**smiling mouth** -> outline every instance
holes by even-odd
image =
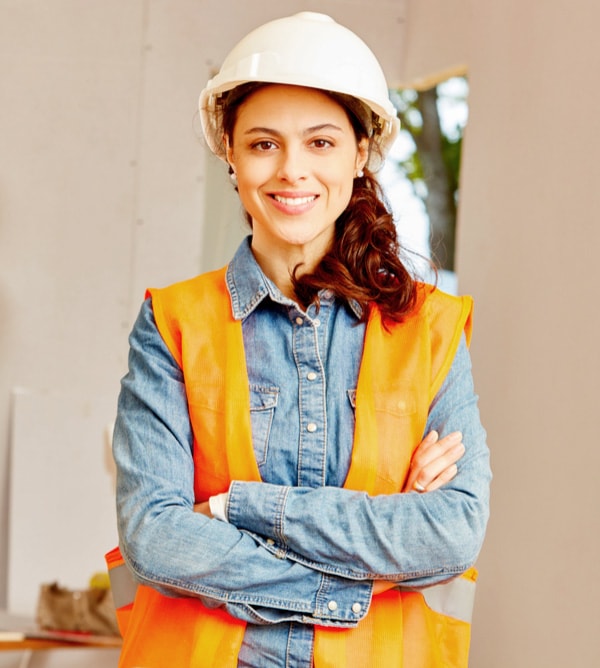
[[[286,206],[300,206],[308,204],[312,202],[317,199],[317,195],[306,196],[298,197],[286,197],[274,194],[270,196],[276,201]]]

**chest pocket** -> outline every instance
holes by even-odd
[[[253,446],[258,466],[263,466],[266,462],[267,458],[270,433],[275,410],[277,404],[279,393],[279,389],[275,387],[268,387],[250,384],[250,405],[251,423]]]
[[[381,487],[387,493],[397,492],[401,490],[409,468],[412,454],[422,437],[426,422],[427,414],[426,406],[419,411],[419,398],[415,389],[407,382],[399,388],[392,387],[386,392],[376,391],[373,395],[373,403],[377,424],[377,439],[379,446],[377,473]],[[348,396],[356,417],[356,391],[350,389]]]

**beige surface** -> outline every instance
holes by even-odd
[[[495,475],[492,520],[483,557],[472,665],[476,668],[591,668],[600,664],[599,607],[600,586],[596,574],[599,559],[600,455],[597,439],[600,310],[597,305],[600,191],[598,187],[600,140],[597,130],[600,66],[596,30],[600,17],[600,6],[590,1],[478,2],[472,26],[471,113],[464,156],[459,270],[461,287],[474,293],[476,304],[473,354],[482,408],[492,447]]]

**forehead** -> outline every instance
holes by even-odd
[[[243,102],[238,111],[236,125],[266,125],[268,120],[269,127],[275,123],[279,126],[290,124],[307,127],[324,123],[334,123],[343,130],[352,130],[346,111],[339,103],[318,89],[287,85],[279,85],[275,84],[266,86],[253,93]]]

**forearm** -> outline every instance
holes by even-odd
[[[419,586],[444,580],[464,571],[474,563],[480,547],[486,521],[477,501],[459,491],[441,490],[423,495],[414,493],[370,497],[363,493],[334,488],[293,488],[253,483],[233,486],[229,504],[229,519],[261,531],[284,550],[287,557],[328,573],[336,573],[348,578],[371,579],[391,579],[398,582],[410,582]]]
[[[489,463],[484,431],[480,424],[470,374],[468,355],[465,348],[432,406],[427,429],[435,428],[443,434],[457,430],[462,431],[466,451],[458,466],[458,476],[441,490],[425,494],[398,494],[374,497],[337,488],[293,488],[234,482],[231,487],[228,506],[228,519],[237,526],[263,533],[302,562],[349,577],[388,578],[418,584],[431,584],[464,570],[474,563],[482,542],[488,515]]]
[[[353,582],[338,576],[329,576],[285,557],[268,543],[261,545],[250,533],[238,531],[235,527],[200,516],[186,509],[172,508],[155,517],[151,527],[136,527],[136,522],[130,522],[131,536],[124,534],[121,541],[123,554],[136,579],[170,596],[191,596],[200,598],[208,605],[223,605],[232,615],[253,623],[272,623],[291,621],[328,625],[353,626],[363,617],[370,605],[371,582]],[[333,610],[328,605],[333,600],[338,606]]]

